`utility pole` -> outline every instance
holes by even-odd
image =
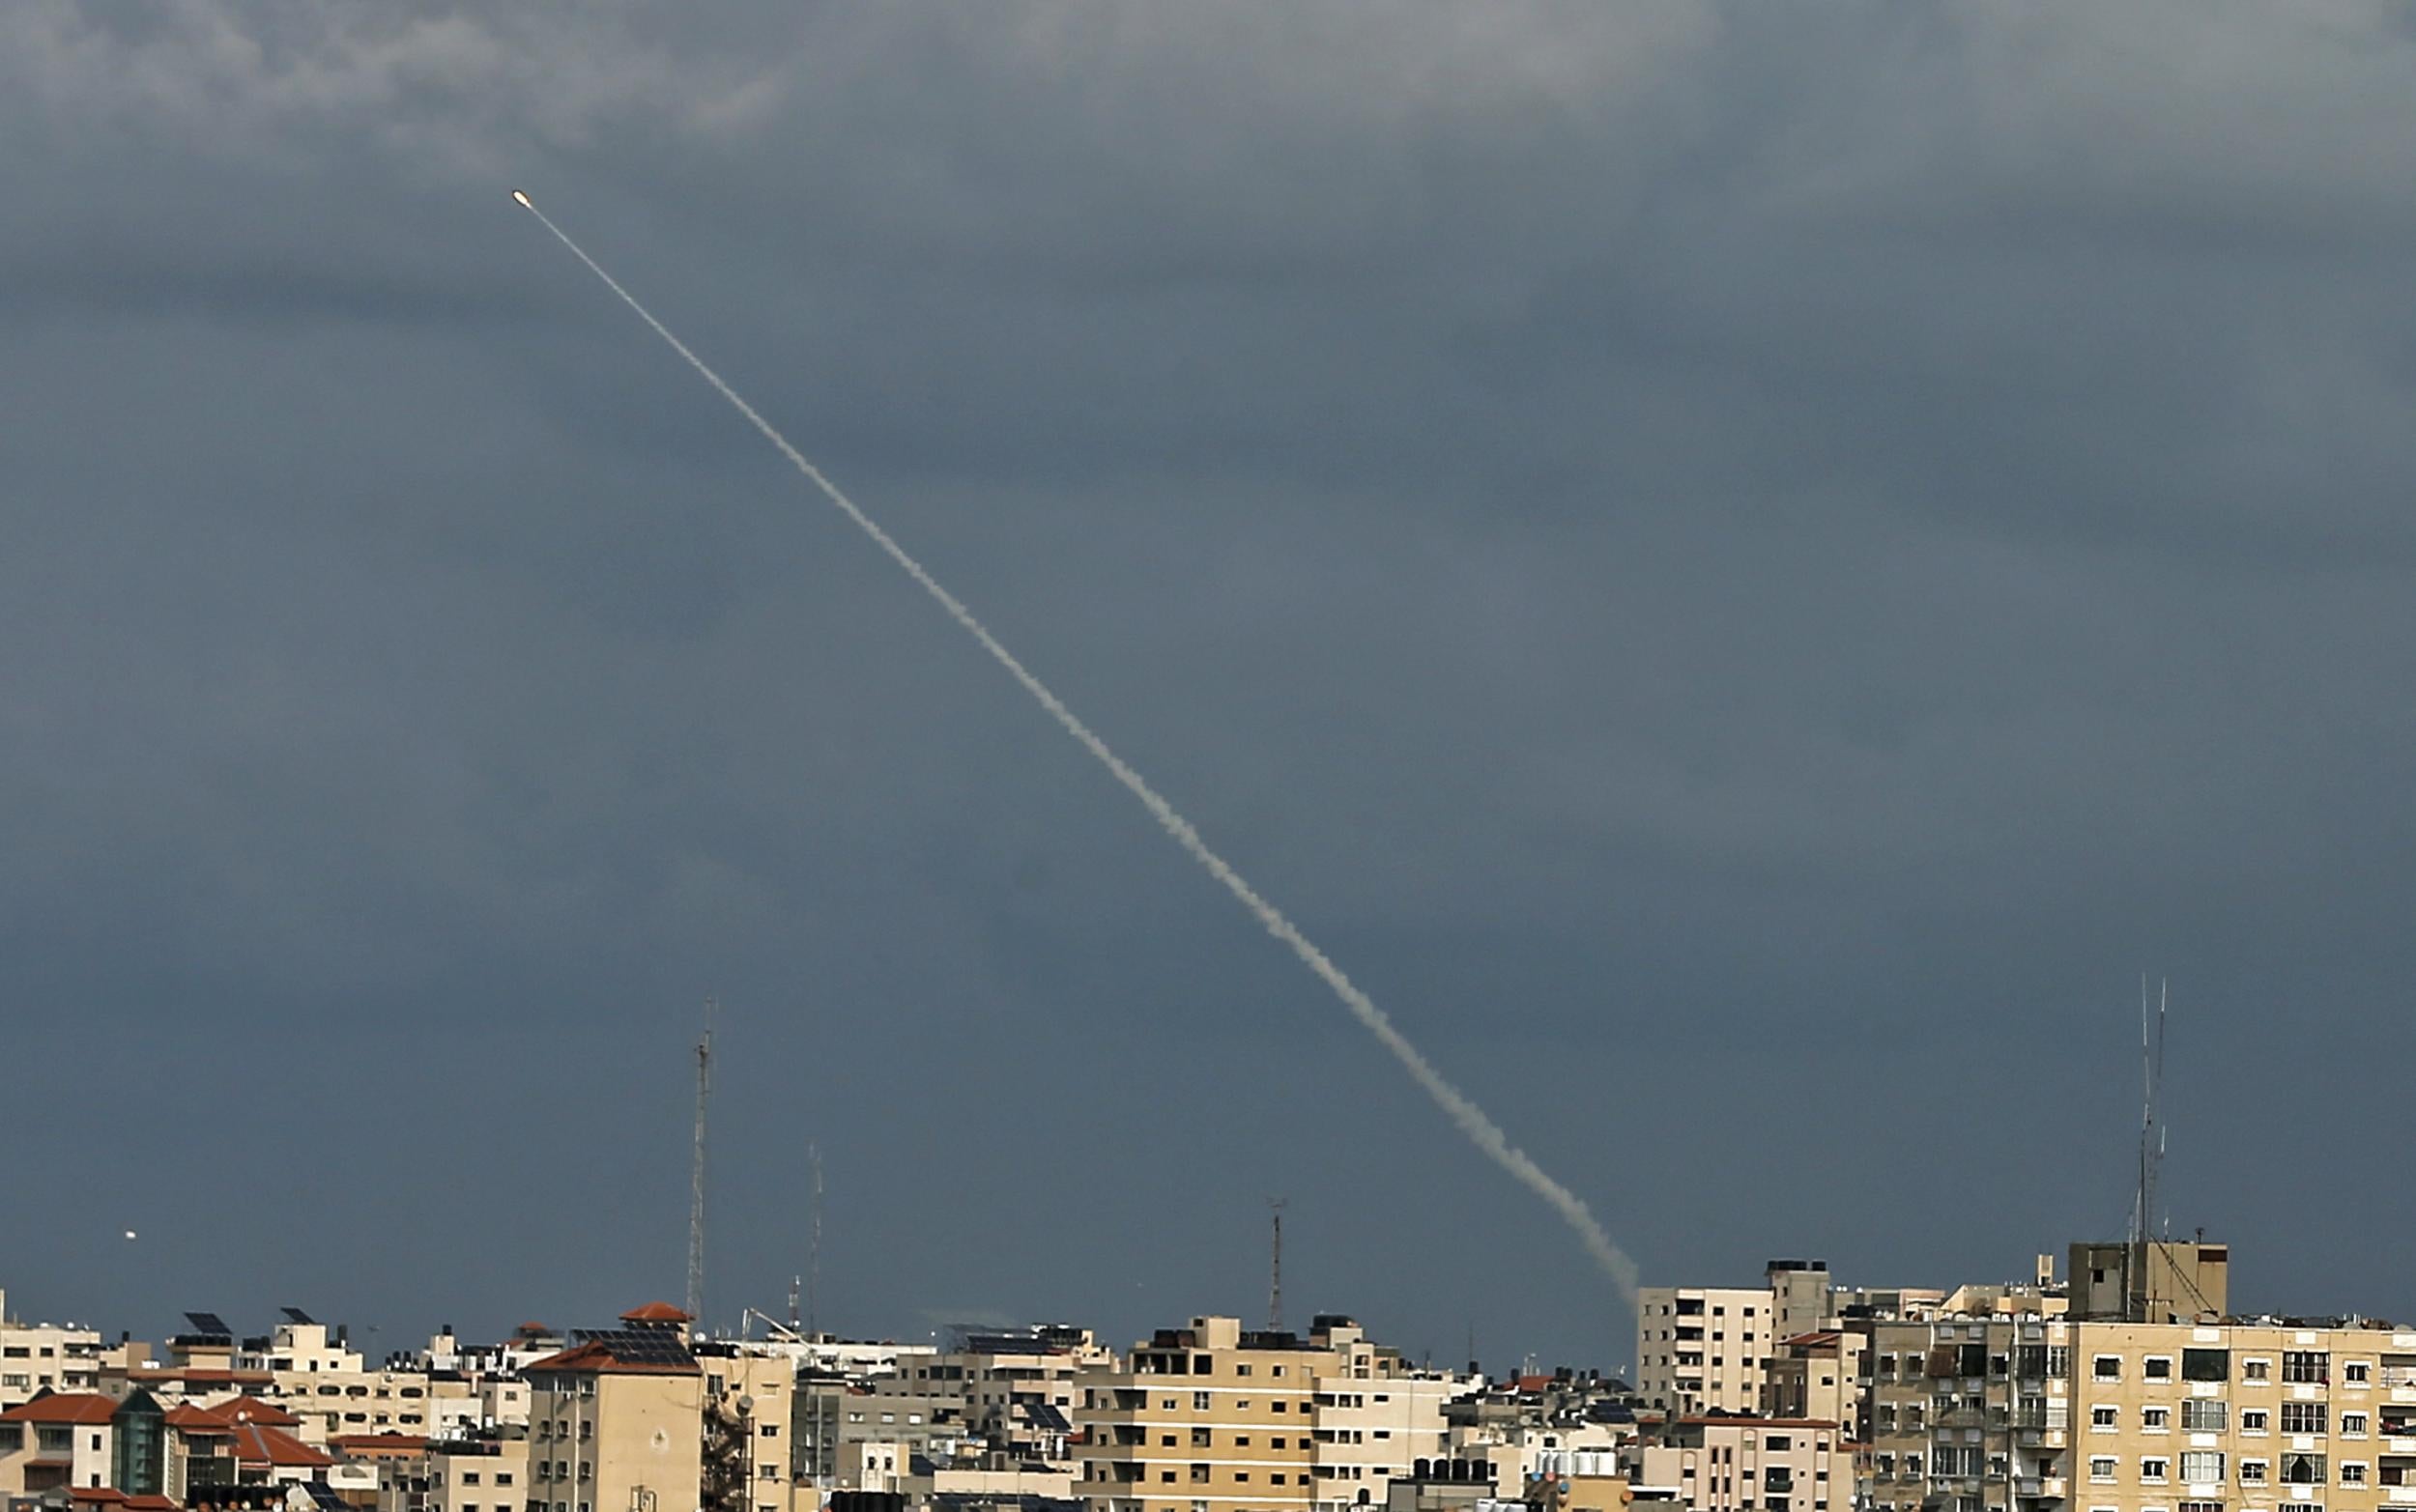
[[[1282,1294],[1281,1276],[1282,1255],[1282,1213],[1287,1204],[1287,1198],[1270,1197],[1268,1201],[1272,1223],[1271,1253],[1271,1274],[1267,1329],[1272,1332],[1280,1331],[1282,1327]]]
[[[705,1204],[707,1115],[710,1087],[710,1069],[717,1000],[708,997],[705,1002],[703,1034],[695,1048],[697,1084],[693,1142],[690,1229],[686,1301],[692,1328],[702,1328],[705,1298]]]

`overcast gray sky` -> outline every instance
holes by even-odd
[[[13,1105],[1,1281],[17,1311],[156,1330],[179,1308],[303,1305],[399,1347],[429,1325],[586,1324],[684,1285],[691,1041],[705,995],[724,1003],[711,1247],[713,1314],[779,1307],[807,1252],[806,1144],[828,1165],[822,1320],[857,1334],[1071,1315],[1121,1338],[1204,1310],[1263,1310],[1266,1195],[1285,1193],[1292,1308],[1353,1311],[1411,1350],[1627,1363],[1617,1299],[1547,1211],[1482,1162],[1310,980],[948,623],[505,196],[523,186],[946,580],[1346,968],[1661,1280],[1743,1280],[1772,1254],[1822,1254],[1851,1279],[1923,1285],[2025,1273],[2033,1249],[2119,1233],[2129,1211],[2139,971],[2172,977],[2171,1216],[2232,1241],[2246,1304],[2416,1316],[2394,1132],[2408,1070],[2416,454],[2416,21],[2399,5],[1423,6],[633,6],[9,5],[0,21],[0,940]]]

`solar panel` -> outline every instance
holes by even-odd
[[[279,1310],[290,1323],[301,1326],[310,1326],[315,1324],[315,1320],[300,1308],[285,1305]]]
[[[193,1325],[196,1331],[204,1334],[231,1336],[233,1330],[216,1312],[188,1312],[184,1315]]]
[[[1023,1400],[1019,1403],[1028,1420],[1039,1429],[1054,1432],[1071,1432],[1071,1424],[1059,1409],[1048,1401]]]
[[[618,1358],[632,1363],[688,1365],[695,1363],[695,1357],[675,1330],[668,1329],[623,1329],[619,1330],[577,1330],[576,1337],[580,1342],[600,1345]]]

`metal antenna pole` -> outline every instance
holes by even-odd
[[[717,1000],[708,997],[705,1004],[705,1028],[695,1049],[697,1084],[693,1143],[690,1230],[686,1301],[693,1327],[702,1327],[705,1299],[705,1202],[707,1116],[710,1087],[710,1070]]]
[[[823,1216],[823,1184],[822,1163],[818,1145],[809,1144],[808,1154],[811,1172],[812,1194],[806,1320],[808,1337],[819,1339],[819,1276]]]
[[[1267,1200],[1272,1218],[1271,1270],[1268,1329],[1272,1332],[1280,1330],[1282,1326],[1281,1272],[1282,1249],[1282,1212],[1287,1205],[1287,1198],[1272,1197]]]

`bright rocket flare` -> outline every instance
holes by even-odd
[[[533,210],[533,206],[526,192],[514,188],[511,192],[511,197],[523,207]]]

